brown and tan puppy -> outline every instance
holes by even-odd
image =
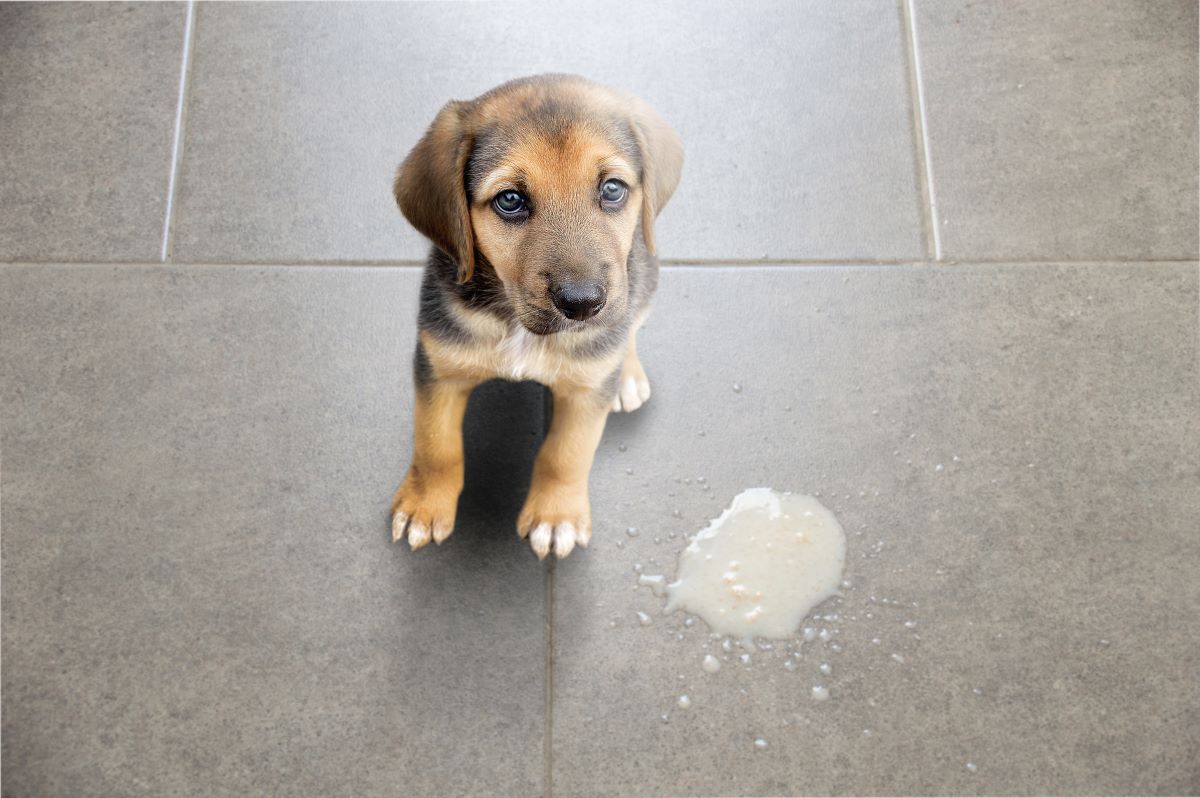
[[[434,244],[422,282],[414,368],[416,389],[413,462],[393,501],[393,540],[406,539],[413,549],[450,536],[463,480],[462,422],[469,392],[488,379],[532,380],[548,385],[555,399],[551,427],[535,462],[531,487],[516,528],[541,559],[552,549],[559,558],[589,541],[592,531],[587,479],[609,410],[633,411],[648,399],[651,387],[636,354],[635,333],[647,315],[659,272],[653,242],[653,222],[676,188],[684,156],[678,135],[648,106],[638,99],[575,76],[545,75],[508,82],[471,101],[448,103],[398,170],[394,186],[397,203],[406,218]]]

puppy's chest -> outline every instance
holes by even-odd
[[[555,336],[537,336],[519,325],[508,329],[495,345],[493,351],[492,365],[498,376],[514,380],[532,380],[548,384],[552,383],[565,372],[571,370],[572,363],[570,356]]]

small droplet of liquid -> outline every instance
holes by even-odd
[[[626,528],[626,532],[629,537],[637,537],[639,533],[638,528],[631,526]]]
[[[747,653],[743,653],[739,658],[739,659],[743,665],[751,665],[751,656]]]
[[[817,701],[826,701],[830,696],[830,692],[828,688],[822,685],[814,685],[811,690],[812,698]]]
[[[911,620],[904,622],[904,627],[911,629],[917,626],[917,622]]]
[[[682,513],[680,509],[675,509],[672,511],[672,515],[676,518],[680,518],[682,517]]]
[[[685,710],[690,709],[692,703],[690,697],[687,695],[682,695],[677,698],[676,704],[679,708]]]
[[[817,639],[817,630],[813,627],[805,627],[803,630],[803,640],[806,642],[811,642]]]
[[[903,656],[897,653],[892,653],[891,658],[895,661],[902,664],[906,661]]]
[[[759,738],[754,741],[754,745],[755,749],[759,751],[763,751],[767,749],[769,745],[765,739]]]
[[[627,450],[627,445],[625,444],[620,444],[617,449],[621,452],[626,452]]]
[[[714,655],[709,654],[704,657],[702,664],[702,669],[708,673],[715,673],[719,671],[721,667],[721,662]]]
[[[832,671],[832,666],[828,663],[821,663],[818,668],[818,669],[822,674],[827,676],[831,675]]]
[[[648,626],[652,624],[653,620],[650,615],[644,612],[640,611],[636,613],[639,623],[643,626]]]
[[[632,468],[628,466],[625,470],[626,475],[631,475],[634,473]]]
[[[742,393],[742,387],[740,383],[735,382],[732,386],[733,391],[736,393]]]
[[[829,630],[825,628],[822,628],[817,635],[819,640],[823,642],[829,642],[831,639],[831,634]]]
[[[945,467],[941,464],[937,464],[935,467],[935,472],[943,472]]]
[[[978,768],[976,764],[972,762],[968,762],[965,767],[969,772],[973,773],[977,772]]]

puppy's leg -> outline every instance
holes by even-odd
[[[595,390],[563,389],[554,388],[554,406],[551,427],[535,462],[531,486],[526,502],[518,520],[518,532],[522,538],[528,536],[534,551],[541,560],[552,549],[559,558],[565,557],[577,543],[586,547],[591,535],[591,523],[588,493],[588,479],[595,451],[601,437],[609,409],[609,394]]]
[[[462,427],[467,401],[473,385],[466,382],[434,379],[428,375],[422,375],[418,369],[414,422],[414,449],[412,462],[406,477],[394,496],[392,524],[393,542],[406,538],[413,549],[421,548],[431,539],[440,544],[453,530],[458,498],[462,488],[464,476]]]
[[[617,411],[632,412],[644,404],[650,396],[651,392],[649,381],[637,355],[636,346],[636,330],[631,333],[629,343],[618,384],[618,393],[612,404],[612,410]]]

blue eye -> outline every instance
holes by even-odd
[[[513,190],[505,190],[496,195],[492,202],[494,209],[502,216],[506,218],[516,218],[527,214],[527,203],[523,195]]]
[[[609,207],[615,207],[620,205],[626,198],[628,194],[628,186],[619,180],[613,179],[608,179],[600,186],[600,197],[603,204]]]

